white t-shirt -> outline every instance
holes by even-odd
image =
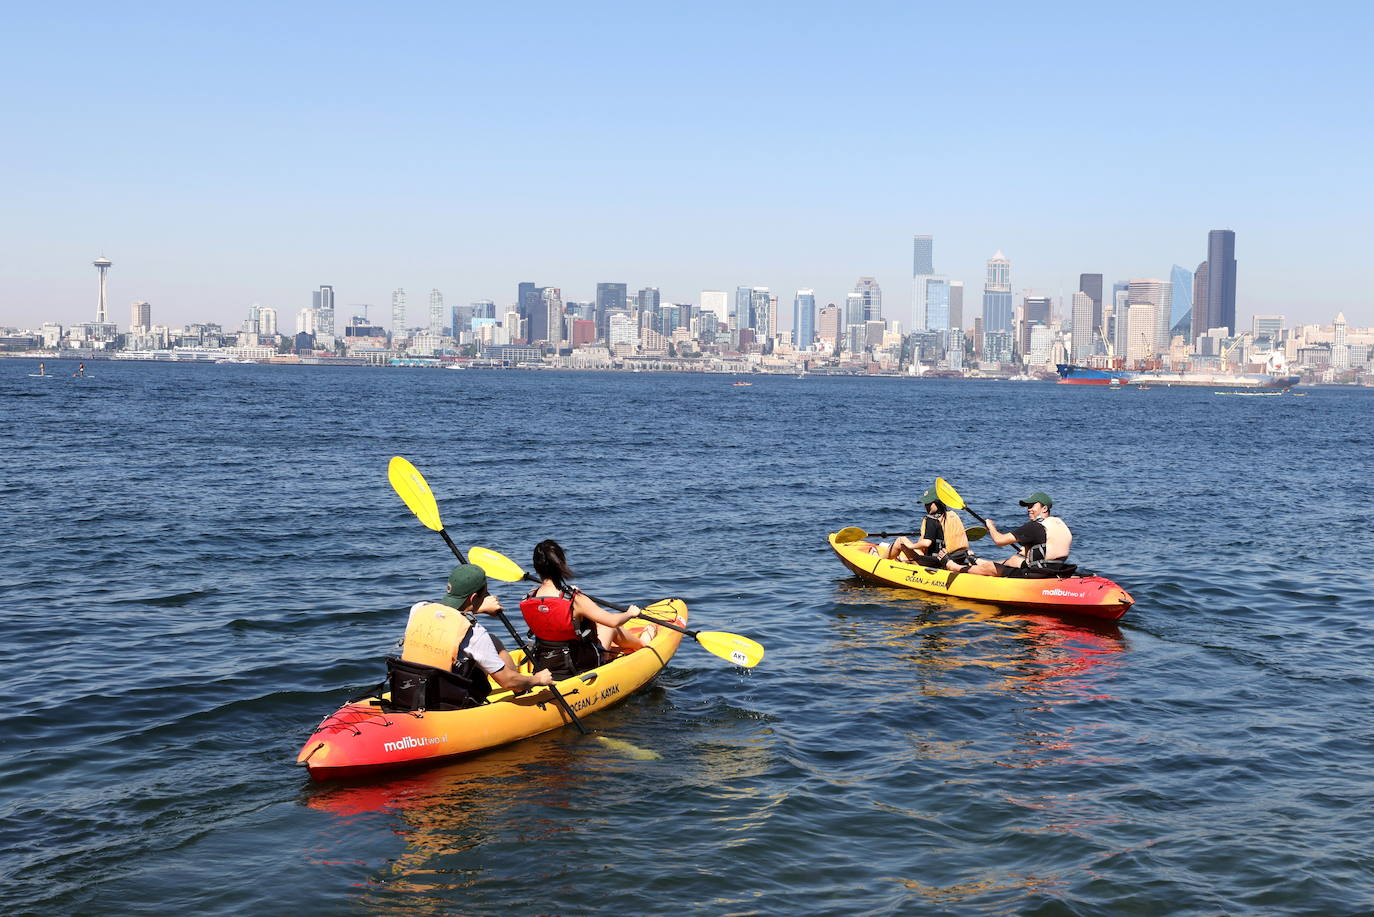
[[[506,666],[499,654],[497,646],[489,632],[479,623],[474,622],[460,647],[459,652],[469,654],[487,674],[493,674]],[[420,602],[413,605],[411,611],[427,602]]]

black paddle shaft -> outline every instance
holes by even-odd
[[[504,613],[498,611],[497,614],[516,643],[524,653],[533,673],[534,670],[534,658],[532,653]],[[571,721],[583,735],[589,734],[587,730],[560,692],[550,684],[549,690],[559,705],[569,717]],[[461,563],[467,564],[466,558],[448,534],[442,527],[439,531],[446,543]]]

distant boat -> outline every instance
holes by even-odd
[[[741,381],[737,381],[732,383],[733,386],[751,386],[753,382]]]
[[[1088,385],[1180,386],[1287,389],[1298,383],[1299,377],[1262,374],[1236,374],[1201,372],[1170,372],[1100,369],[1057,363],[1056,369],[1060,377],[1059,384]]]

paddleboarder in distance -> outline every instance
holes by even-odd
[[[72,375],[78,377],[85,377],[85,371],[84,362],[81,363],[79,363],[78,370]]]
[[[1017,552],[1001,564],[981,559],[959,571],[988,576],[1021,576],[1021,568],[1052,568],[1066,563],[1072,543],[1072,535],[1066,523],[1060,518],[1051,514],[1052,500],[1045,492],[1036,492],[1018,503],[1027,508],[1028,521],[1010,533],[1000,532],[992,519],[986,520],[989,536],[995,544],[1004,546],[1015,544]]]
[[[40,361],[38,369],[38,375],[42,376],[46,375],[45,368],[45,364]]]

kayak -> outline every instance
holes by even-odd
[[[555,729],[570,722],[567,714],[543,686],[518,696],[494,684],[485,704],[458,710],[420,710],[409,712],[387,712],[380,704],[389,694],[348,703],[322,720],[298,754],[296,765],[307,767],[312,778],[323,779],[353,776],[390,768],[412,766],[482,751]],[[652,679],[674,655],[684,635],[661,626],[647,646],[618,657],[601,666],[556,683],[556,687],[580,719],[625,699]],[[687,623],[687,607],[680,599],[666,599],[645,607],[646,613],[682,627]],[[637,619],[624,626],[630,634],[638,634],[650,623]],[[512,656],[527,673],[522,652],[516,649]]]
[[[1051,578],[1013,578],[984,576],[930,568],[919,565],[884,559],[878,555],[878,545],[868,541],[839,542],[837,532],[828,536],[829,544],[844,564],[859,577],[873,583],[998,604],[1075,614],[1110,620],[1120,619],[1135,601],[1126,591],[1111,580],[1098,576],[1074,576]]]

